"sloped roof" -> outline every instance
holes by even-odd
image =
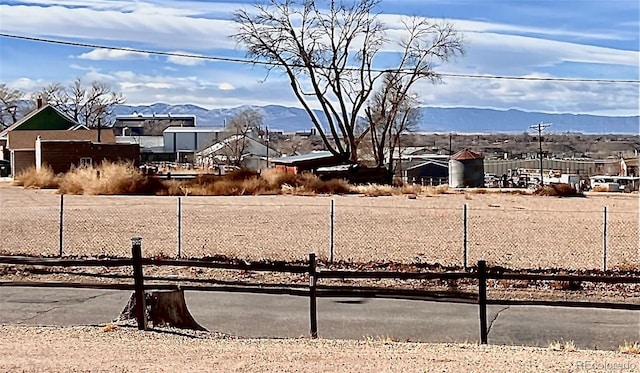
[[[451,158],[451,159],[456,160],[469,160],[480,159],[484,159],[484,158],[481,154],[477,153],[475,153],[467,149],[464,149],[454,154]]]
[[[318,151],[316,152],[312,152],[307,154],[292,156],[288,156],[279,158],[275,158],[271,160],[272,163],[289,164],[300,162],[318,160],[327,159],[331,159],[336,156],[329,151]]]
[[[239,141],[243,139],[249,142],[263,146],[267,147],[272,154],[279,154],[276,150],[257,140],[245,135],[234,135],[229,137],[228,137],[221,141],[217,142],[210,146],[197,153],[200,156],[208,156],[216,153],[228,146],[235,141]]]
[[[417,169],[425,166],[429,164],[432,164],[436,166],[444,168],[448,168],[448,165],[446,161],[432,160],[427,160],[429,161],[422,162],[420,163],[407,168],[405,169],[408,170]]]
[[[12,125],[0,132],[0,138],[5,137],[9,132],[17,129],[30,121],[39,114],[45,112],[50,111],[54,114],[59,116],[63,121],[68,122],[69,125],[64,129],[68,129],[78,125],[79,123],[49,104],[47,104],[39,109],[33,110]],[[46,130],[49,128],[33,128],[36,129],[42,130]],[[64,128],[56,128],[58,129],[62,129]]]

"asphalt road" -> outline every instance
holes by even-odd
[[[343,339],[362,339],[367,337],[430,342],[477,342],[479,338],[478,309],[476,305],[388,299],[318,298],[318,329],[320,338]],[[603,349],[615,350],[626,341],[640,341],[640,311],[631,311],[529,306],[488,306],[489,343],[547,347],[551,341],[574,341],[578,348]],[[209,292],[186,292],[185,296],[188,307],[197,321],[210,330],[245,337],[305,337],[309,335],[309,298],[285,295]],[[32,325],[102,325],[117,317],[131,294],[127,291],[45,288],[0,287],[0,323]]]

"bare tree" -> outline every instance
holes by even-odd
[[[370,102],[365,110],[367,123],[365,131],[370,135],[371,143],[376,166],[381,167],[388,165],[388,180],[390,183],[395,172],[393,158],[393,153],[398,146],[402,134],[414,131],[418,128],[421,115],[417,94],[407,91],[406,82],[402,75],[396,72],[386,73],[383,79],[382,86],[372,96]]]
[[[290,156],[308,153],[313,150],[313,145],[309,138],[303,136],[297,135],[293,135],[291,136],[277,141],[275,145],[277,150],[284,155],[288,155]]]
[[[400,56],[398,65],[388,70],[408,77],[405,82],[407,91],[417,81],[424,78],[437,80],[438,76],[432,69],[434,61],[444,61],[463,52],[462,37],[450,24],[415,18],[403,21],[407,38],[399,42],[392,42],[387,38],[385,26],[379,21],[376,8],[380,0],[339,0],[325,1],[303,0],[269,0],[267,4],[256,4],[253,10],[237,10],[233,17],[238,26],[238,31],[234,36],[235,40],[247,48],[248,56],[255,62],[272,64],[271,70],[284,70],[296,98],[307,112],[328,150],[350,162],[358,162],[358,143],[366,135],[366,131],[359,131],[358,124],[361,113],[383,71],[374,69],[374,61],[383,48],[387,50],[398,49]],[[312,109],[314,102],[319,105],[328,124],[327,130]],[[328,4],[326,9],[320,8],[319,3]]]
[[[26,95],[22,90],[9,88],[6,84],[2,83],[0,85],[0,130],[7,128],[16,122],[19,118],[25,114],[24,111],[25,107],[23,103],[26,97]]]
[[[59,83],[53,83],[46,86],[41,91],[34,94],[34,98],[42,98],[49,104],[55,107],[79,123],[85,124],[89,127],[97,127],[104,124],[105,118],[111,114],[115,105],[123,104],[125,100],[122,94],[113,92],[108,84],[96,81],[91,82],[89,86],[84,85],[81,78],[76,78],[73,83],[66,88]]]
[[[230,119],[226,124],[226,134],[228,137],[223,141],[224,145],[222,152],[226,158],[228,164],[240,167],[242,164],[242,158],[246,151],[249,145],[248,136],[259,136],[262,134],[263,116],[258,110],[250,108],[241,111]]]

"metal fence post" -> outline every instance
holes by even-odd
[[[63,237],[64,229],[63,231],[64,221],[64,194],[60,194],[59,223],[59,257],[63,257]]]
[[[603,207],[603,229],[602,250],[603,250],[602,255],[602,263],[603,271],[607,271],[607,206]]]
[[[334,259],[334,219],[335,213],[334,202],[333,198],[330,203],[330,263],[333,263]]]
[[[486,283],[487,278],[486,267],[486,261],[480,260],[478,263],[478,285],[479,289],[478,302],[479,307],[480,329],[480,336],[481,344],[488,344],[487,337],[487,312],[486,308],[487,304]]]
[[[131,237],[132,245],[132,261],[134,280],[135,297],[136,305],[135,311],[137,322],[138,330],[147,330],[146,299],[144,289],[144,282],[142,266],[142,256],[141,247],[142,237]]]
[[[181,243],[182,233],[182,208],[181,197],[177,197],[177,257],[180,258],[181,256],[181,247],[182,241]]]
[[[463,265],[465,272],[468,268],[468,204],[465,203],[463,206]]]
[[[318,338],[317,327],[317,307],[316,284],[317,281],[316,276],[316,260],[315,253],[309,253],[309,283],[310,305],[310,330],[311,338]]]

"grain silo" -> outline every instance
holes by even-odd
[[[449,186],[453,188],[476,187],[484,187],[484,164],[482,155],[466,149],[453,155],[449,161]]]

